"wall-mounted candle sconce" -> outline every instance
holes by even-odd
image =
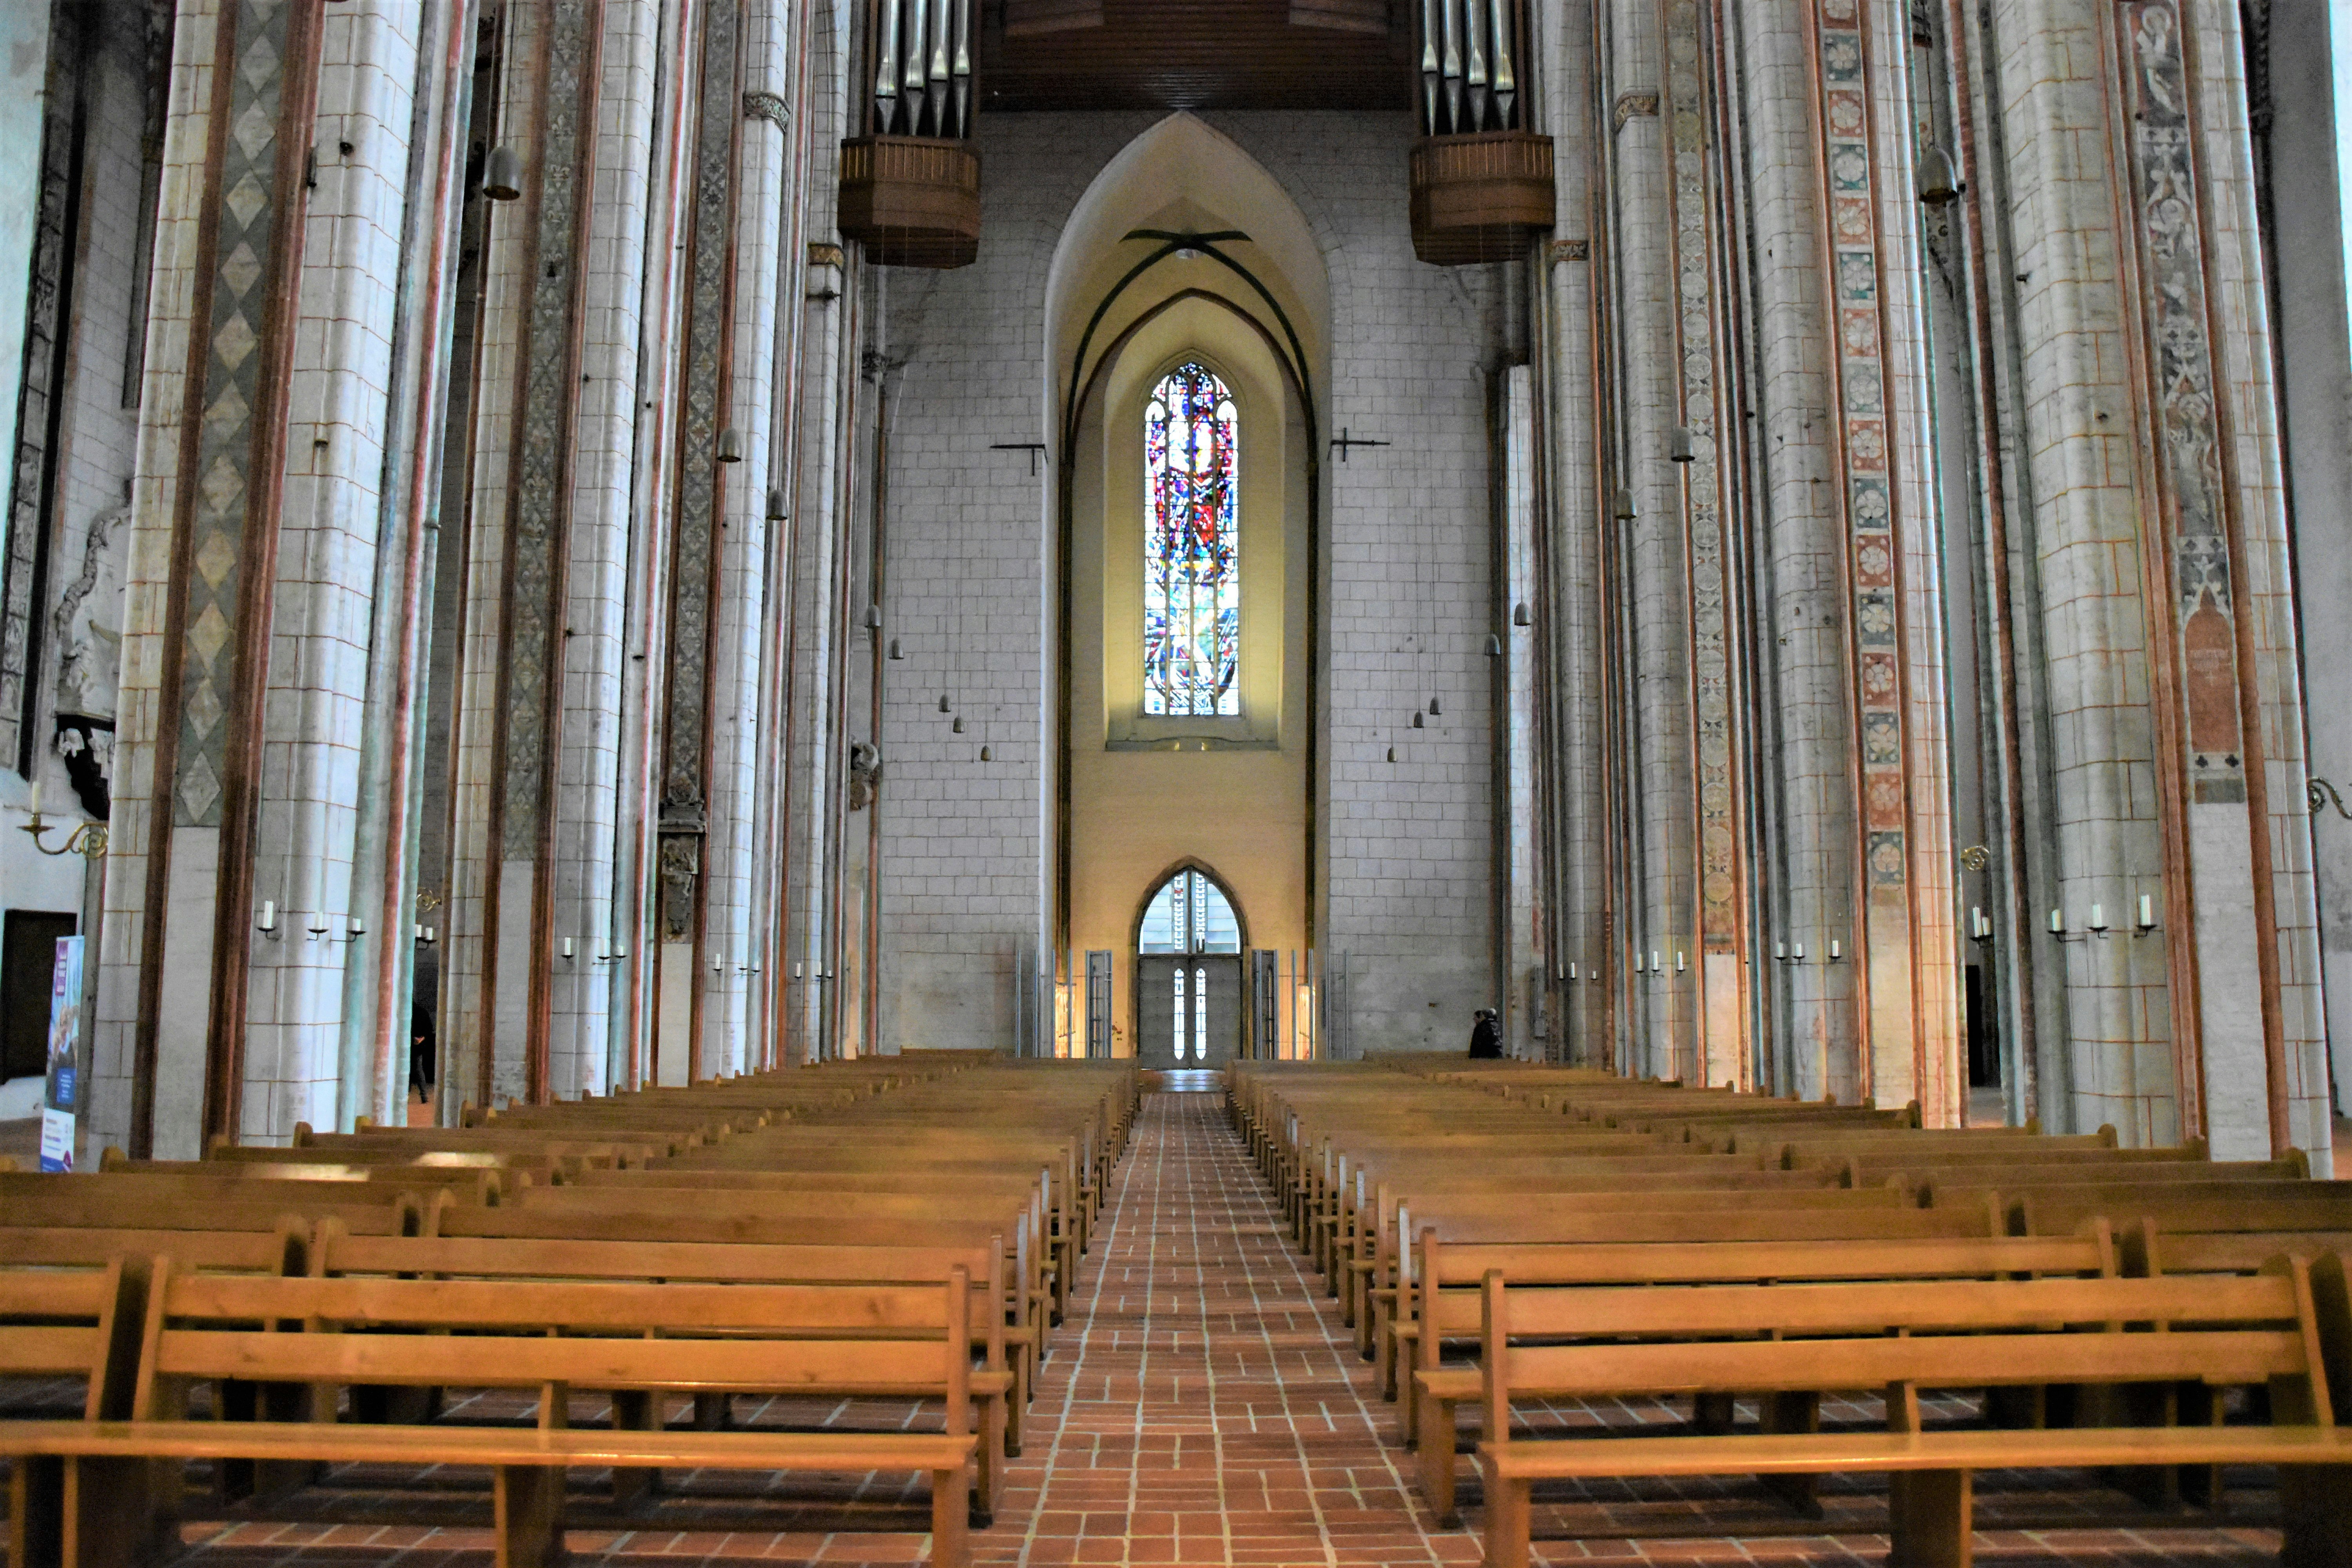
[[[2141,894],[2137,901],[2135,936],[2144,936],[2155,930],[2157,923],[2152,894]]]
[[[567,963],[574,959],[574,939],[567,936],[560,940],[560,955]]]
[[[1842,962],[1842,943],[1840,940],[1832,939],[1830,943],[1827,962],[1833,964]]]
[[[1969,914],[1969,934],[1971,940],[1980,942],[1989,942],[1992,933],[1992,924],[1984,915],[1980,907],[1972,906]]]
[[[2107,936],[2110,929],[2105,917],[2103,905],[2095,902],[2091,907],[2090,916],[2087,924],[2088,931],[2103,940]]]
[[[1653,973],[1663,973],[1662,955],[1658,950],[1652,950],[1650,953],[1650,969]]]
[[[329,938],[332,928],[327,923],[329,918],[323,910],[312,913],[311,919],[313,922],[305,928],[308,935],[312,941]]]
[[[1788,957],[1787,947],[1785,942],[1775,942],[1774,961],[1785,963]]]
[[[270,940],[278,940],[278,923],[276,907],[273,900],[265,899],[257,928],[263,935]]]
[[[1801,964],[1806,962],[1804,946],[1801,942],[1793,945],[1791,954],[1790,963]]]

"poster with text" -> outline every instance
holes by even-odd
[[[79,1039],[84,939],[79,935],[58,939],[53,971],[52,1001],[47,1055],[47,1082],[41,1133],[40,1163],[44,1172],[65,1172],[73,1169],[79,1095],[77,1047]]]

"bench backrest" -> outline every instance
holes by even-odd
[[[100,1269],[0,1268],[0,1379],[83,1379],[85,1385],[83,1415],[86,1419],[121,1419],[129,1414],[138,1348],[137,1324],[142,1314],[149,1276],[145,1260],[117,1257]]]
[[[960,1268],[934,1286],[781,1286],[237,1277],[187,1274],[156,1259],[146,1316],[133,1418],[174,1418],[183,1413],[189,1384],[221,1379],[309,1385],[373,1384],[539,1390],[542,1425],[562,1423],[561,1389],[782,1392],[795,1389],[945,1399],[951,1435],[970,1432],[971,1280]]]
[[[2081,1279],[1566,1289],[1509,1287],[1498,1270],[1483,1280],[1482,1369],[1490,1433],[1505,1435],[1512,1399],[1878,1389],[1895,1391],[2033,1384],[2200,1382],[2216,1387],[2266,1385],[2278,1420],[2333,1425],[2308,1265],[2285,1259],[2273,1271],[2256,1278]]]

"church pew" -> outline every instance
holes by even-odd
[[[1744,1242],[1884,1242],[1907,1239],[1967,1241],[2001,1236],[1992,1215],[1958,1209],[1925,1210],[1874,1202],[1867,1192],[1846,1194],[1859,1201],[1831,1208],[1759,1208],[1753,1205],[1718,1210],[1677,1211],[1648,1206],[1578,1213],[1400,1211],[1399,1228],[1414,1237],[1433,1231],[1449,1244],[1612,1245],[1647,1243],[1689,1246]],[[1406,1273],[1394,1289],[1373,1296],[1380,1360],[1376,1363],[1384,1397],[1398,1398],[1404,1432],[1413,1431],[1411,1384],[1402,1375],[1398,1338],[1386,1326],[1410,1309],[1413,1279]]]
[[[848,1287],[836,1300],[787,1289],[580,1283],[530,1286],[394,1279],[251,1279],[177,1274],[166,1260],[155,1265],[129,1420],[0,1423],[0,1454],[60,1459],[70,1479],[96,1461],[213,1459],[310,1467],[322,1462],[491,1467],[500,1563],[551,1563],[563,1557],[564,1471],[612,1468],[620,1480],[648,1470],[719,1468],[796,1473],[901,1472],[929,1478],[932,1563],[958,1568],[967,1561],[968,1480],[974,1455],[969,1393],[969,1281],[958,1274],[928,1290],[936,1310],[919,1317],[906,1291]],[[513,1390],[540,1399],[536,1428],[320,1421],[306,1398],[244,1420],[188,1420],[184,1390],[194,1381],[236,1379],[294,1391],[358,1385],[458,1386]],[[945,1432],[667,1431],[657,1418],[668,1394],[695,1389],[770,1393],[845,1388],[936,1401],[945,1409]],[[614,1394],[614,1426],[572,1429],[565,1407],[573,1390]],[[824,1337],[858,1321],[881,1324],[886,1337]],[[303,1322],[303,1331],[253,1333],[253,1322]],[[677,1323],[699,1324],[708,1337],[665,1336]]]
[[[497,1203],[504,1194],[508,1172],[494,1167],[361,1163],[327,1160],[256,1162],[226,1160],[184,1161],[131,1160],[110,1147],[101,1156],[100,1173],[110,1177],[138,1178],[201,1204],[216,1197],[238,1198],[255,1184],[320,1183],[352,1187],[348,1202],[383,1201],[382,1193],[405,1191],[422,1194],[446,1189],[462,1202]]]
[[[150,1265],[144,1260],[117,1255],[96,1268],[0,1268],[0,1381],[37,1380],[80,1383],[80,1422],[120,1421],[130,1414]],[[121,1461],[70,1467],[57,1456],[13,1449],[7,1436],[45,1423],[37,1417],[0,1419],[0,1453],[14,1457],[9,1477],[8,1562],[12,1568],[43,1568],[58,1563],[125,1563],[155,1554],[163,1545],[160,1532],[145,1527],[148,1479],[144,1467]]]
[[[1445,1347],[1479,1346],[1483,1326],[1483,1284],[1489,1273],[1498,1273],[1517,1289],[1631,1289],[1652,1287],[1731,1286],[2116,1276],[2118,1248],[2105,1226],[2079,1237],[1872,1239],[1663,1245],[1448,1244],[1430,1228],[1417,1241],[1412,1316],[1398,1322],[1399,1359],[1411,1356],[1412,1399],[1403,1406],[1402,1438],[1415,1448],[1423,1496],[1440,1519],[1452,1520],[1458,1453],[1475,1451],[1459,1447],[1459,1411],[1481,1411],[1482,1369],[1475,1361],[1446,1363]],[[1725,1391],[1713,1391],[1700,1414],[1727,1426]],[[1809,1505],[1809,1485],[1790,1488],[1791,1500]],[[1797,1406],[1783,1400],[1777,1412],[1784,1420]]]
[[[195,1205],[167,1194],[101,1189],[87,1176],[52,1176],[53,1187],[38,1194],[8,1198],[0,1213],[9,1226],[33,1229],[62,1229],[273,1232],[291,1216],[306,1224],[337,1217],[355,1234],[415,1235],[424,1226],[428,1205],[412,1191],[391,1193],[389,1202],[345,1203],[346,1184],[255,1184],[241,1190],[236,1202],[222,1198]]]
[[[1484,1280],[1481,1359],[1486,1562],[1494,1568],[1527,1568],[1532,1487],[1544,1480],[1655,1476],[1892,1474],[1890,1562],[1966,1568],[1971,1560],[1971,1477],[1977,1469],[2236,1464],[2278,1465],[2287,1563],[2342,1563],[2352,1554],[2352,1513],[2339,1504],[2352,1480],[2352,1436],[2336,1427],[2324,1356],[2345,1352],[2347,1329],[2315,1310],[2309,1268],[2298,1260],[2260,1279],[2064,1279],[1586,1290],[1514,1288],[1499,1271]],[[1697,1395],[1738,1388],[1777,1408],[1780,1397],[1854,1388],[1885,1391],[1885,1433],[1784,1431],[1515,1439],[1509,1412],[1518,1401]],[[2185,1382],[2267,1389],[2269,1425],[2156,1426],[2087,1424],[2058,1429],[1927,1429],[1920,1417],[1922,1392],[2068,1383],[2125,1394],[2130,1385]],[[2125,1324],[2167,1322],[2166,1333],[2123,1331]]]

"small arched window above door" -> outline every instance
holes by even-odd
[[[1240,578],[1238,562],[1238,410],[1224,380],[1197,360],[1188,360],[1165,374],[1154,387],[1144,414],[1146,530],[1143,597],[1144,712],[1150,715],[1232,716],[1241,713],[1239,687]]]
[[[1139,951],[1146,955],[1181,953],[1236,954],[1241,951],[1239,921],[1225,894],[1207,874],[1190,869],[1178,872],[1160,887],[1146,907],[1139,931]]]

